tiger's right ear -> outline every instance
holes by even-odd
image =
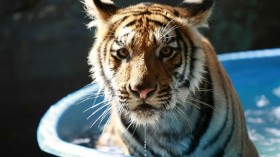
[[[102,22],[103,22],[107,21],[110,17],[116,13],[118,9],[111,1],[106,0],[106,3],[105,0],[101,1],[102,0],[82,0],[82,3],[84,3],[86,11],[87,11],[88,16],[95,20]],[[91,27],[95,24],[89,24],[89,27]]]
[[[214,0],[184,0],[179,7],[177,7],[179,13],[181,13],[180,16],[185,19],[186,23],[190,25],[199,28],[197,27],[202,27],[207,26],[208,22],[208,19],[211,13],[212,8],[214,3]],[[184,10],[182,11],[179,10]],[[182,21],[184,21],[183,19]]]

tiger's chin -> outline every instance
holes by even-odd
[[[148,104],[142,104],[129,111],[129,115],[131,120],[134,124],[141,125],[150,125],[154,126],[159,121],[160,117],[160,116],[164,111],[160,109],[158,109]]]

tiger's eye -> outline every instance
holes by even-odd
[[[126,48],[122,48],[116,51],[117,58],[118,57],[120,59],[124,59],[128,58],[129,54],[129,52]]]
[[[174,51],[172,47],[170,47],[166,46],[168,47],[163,47],[160,52],[160,54],[159,54],[161,58],[167,58],[171,57]]]

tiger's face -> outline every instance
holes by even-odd
[[[185,101],[189,93],[197,88],[204,72],[204,56],[203,52],[200,48],[200,42],[194,42],[197,35],[196,30],[189,26],[182,24],[178,18],[179,11],[160,5],[144,5],[140,5],[118,10],[117,14],[112,16],[102,28],[98,28],[95,45],[89,56],[89,62],[92,66],[93,76],[100,85],[104,89],[106,98],[112,101],[113,108],[116,110],[118,115],[128,117],[131,122],[142,125],[150,124],[155,125],[163,116],[171,111],[175,108],[177,103]]]
[[[175,26],[170,25],[168,26],[166,22],[166,28],[156,24],[148,19],[147,17],[140,17],[139,19],[134,21],[135,23],[133,27],[124,26],[118,30],[117,35],[112,43],[109,62],[106,64],[111,64],[111,70],[108,70],[109,75],[113,76],[112,82],[113,94],[115,95],[119,105],[127,112],[131,119],[133,121],[137,123],[152,123],[159,118],[161,112],[175,106],[175,102],[176,95],[175,88],[177,82],[175,76],[179,71],[182,63],[182,54],[180,50],[178,41],[176,39]]]

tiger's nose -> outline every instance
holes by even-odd
[[[144,84],[131,84],[129,85],[129,89],[131,92],[132,93],[136,96],[142,99],[146,99],[147,98],[153,94],[157,87],[157,84],[155,83],[148,83]]]

